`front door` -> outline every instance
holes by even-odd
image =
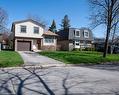
[[[37,42],[38,46],[38,50],[41,50],[41,39],[38,39]]]
[[[75,48],[80,48],[80,41],[76,40],[75,43]]]

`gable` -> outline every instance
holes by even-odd
[[[22,25],[25,26],[30,27],[34,27],[32,26],[36,27],[39,27],[43,29],[43,27],[39,25],[29,21],[25,22],[17,23],[15,25],[15,28]]]
[[[43,25],[40,23],[31,19],[27,19],[27,20],[16,21],[12,23],[15,24],[13,25],[23,23],[30,22],[39,26],[43,28],[45,28],[45,25]]]
[[[13,27],[12,31],[15,32],[15,37],[23,37],[36,38],[42,38],[43,32],[44,32],[44,28],[38,24],[35,23],[30,21],[20,21],[22,22],[13,23],[13,25],[12,29]],[[21,32],[21,26],[26,26],[26,32],[25,33]],[[39,33],[37,34],[34,33],[34,27],[38,27],[39,29]]]

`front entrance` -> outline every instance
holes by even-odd
[[[80,41],[76,40],[75,43],[75,48],[80,48]]]
[[[30,51],[31,49],[31,41],[17,41],[17,51]]]
[[[39,39],[37,41],[38,46],[38,50],[41,50],[41,46],[42,42],[41,41],[43,40]]]

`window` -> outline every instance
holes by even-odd
[[[79,30],[77,31],[76,29],[75,33],[76,34],[74,35],[79,37],[80,35],[80,31]]]
[[[76,43],[76,45],[79,45],[79,43]]]
[[[75,45],[79,46],[80,41],[76,40],[75,43]]]
[[[54,43],[54,38],[52,37],[45,37],[45,43]]]
[[[84,36],[85,38],[89,38],[89,31],[85,30],[84,31]]]
[[[39,33],[39,27],[34,27],[34,33],[37,34]]]
[[[22,33],[26,33],[26,26],[21,25],[23,26],[21,26],[21,31]]]

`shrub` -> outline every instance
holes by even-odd
[[[86,47],[84,50],[85,51],[95,51],[95,48]]]
[[[79,51],[81,49],[77,48],[74,48],[73,51]]]

